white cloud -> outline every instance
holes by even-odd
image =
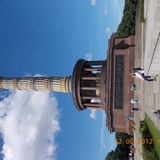
[[[94,120],[96,119],[96,109],[90,109],[91,113],[90,111],[90,118]]]
[[[18,92],[11,93],[7,98],[0,102],[0,131],[2,134],[4,142],[2,153],[4,154],[4,160],[55,160],[56,154],[56,148],[57,146],[55,142],[55,137],[56,133],[60,130],[58,119],[57,100],[53,97],[49,96],[49,93],[43,92],[16,91]]]
[[[90,0],[90,4],[93,6],[97,5],[96,4],[96,0]]]
[[[106,29],[105,29],[107,34],[109,34],[110,36],[111,32],[112,32],[110,27],[106,27]]]
[[[92,54],[93,53],[89,52],[85,54],[85,59],[89,61],[93,60],[92,59]]]

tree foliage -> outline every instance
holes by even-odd
[[[132,137],[133,139],[133,137],[125,133],[120,133],[116,132],[116,139],[119,143],[114,151],[113,150],[107,154],[106,158],[104,159],[107,160],[123,160],[121,159],[126,160],[128,160],[129,149],[130,143],[128,145],[126,142],[127,138],[129,141]]]
[[[136,9],[138,1],[139,0],[125,0],[125,5],[123,13],[123,16],[121,22],[118,27],[117,32],[115,34],[116,37],[126,37],[130,35],[134,35],[135,33],[135,25]]]
[[[155,160],[159,160],[158,155],[155,148],[154,144],[154,141],[152,141],[153,143],[144,143],[142,147],[142,154],[144,159],[147,160],[153,159]],[[146,139],[153,140],[152,134],[151,134],[147,124],[146,119],[145,120],[140,122],[140,131],[142,135],[142,138],[146,140]]]

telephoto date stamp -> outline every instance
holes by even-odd
[[[154,143],[156,143],[160,145],[160,138],[159,138],[155,140],[154,140],[151,138],[143,138],[139,139],[129,138],[125,139],[117,138],[116,140],[116,144],[129,144],[127,145],[135,144],[152,145]]]

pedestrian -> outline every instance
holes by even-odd
[[[151,76],[145,76],[144,73],[144,69],[143,69],[139,67],[137,68],[133,68],[129,71],[131,71],[131,75],[133,78],[137,78],[142,80],[151,81],[155,81],[156,79],[155,78],[151,78]]]
[[[158,109],[158,110],[153,112],[153,115],[157,117],[159,120],[160,118],[160,109]]]
[[[137,111],[139,111],[139,108],[134,107],[132,108],[131,109],[132,112]]]
[[[136,99],[131,99],[130,103],[131,102],[133,104],[140,104],[140,100]]]
[[[135,151],[135,148],[133,144],[132,143],[129,147],[130,149],[134,149]]]
[[[135,90],[136,92],[136,85],[134,84],[133,83],[130,89],[130,90],[134,92]]]
[[[136,73],[131,73],[131,75],[134,79],[135,78],[147,81],[155,81],[156,79],[155,78],[151,78],[151,76],[145,76],[144,73],[138,72],[134,72]]]
[[[126,115],[126,120],[130,121],[134,121],[134,116],[132,116],[128,115],[127,117]]]
[[[129,71],[132,73],[139,72],[144,73],[144,69],[143,69],[139,67],[137,68],[133,68]]]

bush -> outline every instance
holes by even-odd
[[[124,8],[122,20],[118,27],[116,34],[115,32],[116,37],[126,37],[130,35],[134,35],[135,33],[135,25],[136,9],[138,1],[139,0],[125,0],[125,6]]]
[[[159,160],[159,159],[155,150],[156,149],[153,149],[149,150],[144,147],[141,149],[143,149],[142,156],[143,154],[143,159],[146,160]]]
[[[143,158],[145,160],[153,160],[151,159],[155,160],[159,160],[157,153],[154,146],[154,142],[151,144],[144,143],[142,148],[142,152]],[[142,134],[142,138],[146,140],[147,139],[153,139],[152,135],[151,134],[146,121],[141,121],[140,124],[140,133]]]

